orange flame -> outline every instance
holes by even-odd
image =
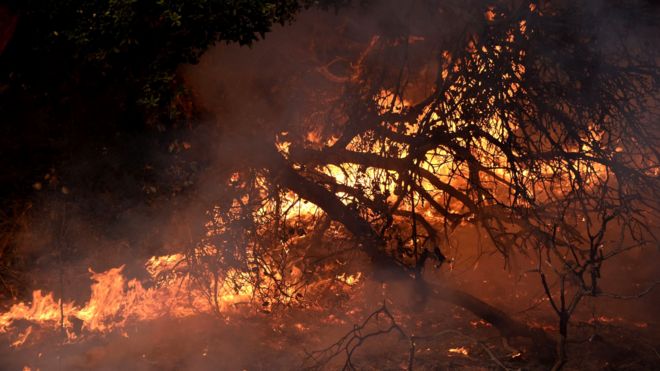
[[[455,354],[464,356],[468,356],[469,354],[469,352],[467,348],[465,347],[458,347],[456,348],[449,348],[448,351],[451,354]]]
[[[35,290],[30,304],[23,302],[15,304],[5,313],[0,314],[0,333],[10,333],[18,321],[24,321],[38,325],[42,328],[53,330],[61,329],[65,331],[69,341],[75,340],[80,335],[74,328],[74,322],[81,322],[79,333],[105,333],[125,326],[131,320],[151,320],[167,316],[179,318],[205,312],[211,312],[211,307],[206,297],[186,280],[170,279],[151,288],[146,288],[136,279],[127,280],[122,273],[124,265],[101,273],[96,273],[90,270],[92,282],[90,299],[82,306],[55,299],[53,293],[43,294],[41,290]],[[225,285],[218,291],[218,301],[220,309],[229,310],[232,304],[249,299],[252,293],[252,288],[248,286],[236,290]],[[176,254],[151,258],[145,265],[153,281],[162,273],[183,259],[182,255]],[[31,325],[12,342],[13,347],[23,345],[34,331]]]
[[[101,273],[90,271],[92,282],[90,299],[83,305],[56,300],[53,293],[43,294],[41,290],[34,290],[31,302],[21,302],[14,305],[5,313],[0,313],[0,334],[8,334],[12,339],[12,347],[23,346],[37,329],[54,331],[59,330],[66,334],[66,341],[72,342],[88,334],[102,334],[124,329],[127,324],[139,321],[147,321],[165,317],[174,318],[188,317],[203,313],[215,313],[230,314],[239,310],[236,304],[251,302],[256,289],[266,289],[270,282],[263,280],[257,288],[251,283],[248,273],[235,270],[228,271],[223,281],[219,282],[215,297],[211,297],[194,284],[192,280],[177,274],[165,274],[180,272],[174,269],[185,264],[184,256],[180,254],[151,257],[144,266],[154,286],[145,288],[141,282],[136,279],[127,279],[123,273],[124,266],[113,268]],[[357,285],[362,274],[359,272],[354,275],[343,273],[335,278],[349,287]],[[20,331],[19,324],[25,322],[31,324],[25,329]]]

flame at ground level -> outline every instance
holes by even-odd
[[[192,287],[189,280],[172,279],[161,282],[153,287],[145,288],[141,282],[135,279],[128,280],[123,274],[123,266],[100,273],[96,273],[90,270],[92,281],[90,298],[82,307],[72,302],[63,302],[51,293],[44,294],[41,290],[34,290],[31,303],[21,302],[14,305],[5,313],[0,314],[0,333],[17,333],[16,325],[22,322],[27,322],[48,329],[65,331],[68,341],[75,340],[82,332],[106,332],[122,328],[130,320],[150,320],[166,316],[179,318],[212,311],[211,305],[205,296],[198,290]],[[253,288],[247,285],[237,289],[224,284],[218,292],[218,309],[228,310],[232,304],[250,299]],[[171,268],[183,259],[182,254],[171,255],[151,258],[146,264],[146,268],[154,281],[159,274]],[[31,324],[18,335],[11,345],[18,346],[26,343],[33,328]]]
[[[26,343],[31,336],[35,325],[51,331],[60,330],[65,333],[67,341],[74,341],[83,334],[92,333],[106,333],[116,330],[122,330],[130,321],[147,321],[165,317],[182,318],[202,314],[219,313],[227,314],[238,309],[236,304],[253,302],[255,289],[261,289],[272,283],[263,279],[257,288],[250,281],[247,273],[236,270],[228,271],[215,290],[215,298],[202,290],[183,274],[172,274],[185,265],[184,255],[180,254],[150,257],[145,266],[153,286],[146,287],[136,279],[127,279],[123,273],[124,266],[113,268],[101,273],[90,271],[92,281],[90,299],[83,305],[77,305],[73,302],[63,302],[51,293],[44,294],[42,290],[34,290],[31,302],[21,302],[14,305],[5,313],[0,313],[0,334],[8,333],[12,339],[12,346],[17,347]],[[359,283],[362,273],[358,272],[353,275],[343,273],[332,280],[338,282],[347,289]]]

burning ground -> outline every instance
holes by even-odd
[[[329,292],[324,292],[324,303],[271,312],[250,304],[251,292],[236,294],[234,290],[221,294],[222,312],[215,315],[205,296],[177,280],[165,281],[156,277],[182,256],[168,256],[149,260],[146,268],[152,278],[143,280],[154,285],[150,289],[135,281],[128,282],[119,268],[92,275],[91,298],[82,306],[60,303],[35,291],[31,306],[16,305],[2,316],[3,330],[6,334],[3,367],[7,369],[117,369],[123,367],[134,369],[240,369],[341,368],[346,362],[346,351],[353,351],[350,364],[357,368],[420,369],[453,368],[544,368],[531,343],[521,339],[507,343],[488,322],[457,306],[432,299],[422,307],[409,293],[415,289],[401,282],[394,287],[362,281],[356,276],[338,275],[332,300],[328,300]],[[613,309],[595,302],[575,323],[573,352],[581,352],[582,357],[570,359],[569,368],[609,368],[646,369],[658,364],[654,352],[658,339],[653,305],[638,305],[632,310]],[[500,308],[513,311],[535,301],[541,293],[529,293],[513,280],[499,280],[499,284],[483,281],[484,274],[445,275],[443,280],[486,297]],[[552,317],[544,311],[525,308],[525,312],[517,315],[532,327],[538,327],[551,334],[557,331]],[[516,298],[503,299],[492,286],[505,290],[516,286]],[[481,287],[470,287],[468,282],[481,281]]]
[[[3,226],[3,307],[0,316],[4,368],[13,369],[453,369],[650,369],[658,367],[658,250],[658,100],[657,7],[642,1],[624,9],[615,3],[382,1],[357,5],[334,1],[335,13],[324,3],[303,11],[298,2],[266,6],[254,14],[239,6],[229,19],[218,9],[208,9],[212,21],[188,6],[152,10],[125,3],[123,8],[91,13],[82,6],[77,14],[93,28],[132,26],[173,33],[163,48],[132,49],[143,41],[128,38],[108,55],[95,49],[109,40],[92,32],[73,39],[78,29],[55,30],[51,35],[66,35],[87,59],[57,92],[67,97],[72,88],[92,90],[34,112],[6,110],[14,120],[44,125],[51,116],[69,125],[45,135],[56,150],[33,155],[53,165],[7,172],[28,185],[29,192],[9,192]],[[24,10],[6,54],[15,59],[27,25],[40,14]],[[221,40],[244,43],[258,38],[263,22],[286,22],[250,47],[203,44]],[[134,76],[141,89],[122,95],[113,74]],[[100,119],[99,134],[83,125],[91,117]],[[228,19],[250,29],[245,40]],[[12,79],[5,90],[21,101]],[[216,30],[220,18],[227,29]]]

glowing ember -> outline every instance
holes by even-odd
[[[342,274],[337,276],[337,279],[342,282],[349,286],[353,286],[357,284],[359,281],[363,273],[359,272],[357,274],[353,275],[347,275],[346,273],[342,273]]]
[[[464,356],[468,356],[469,354],[468,349],[464,347],[459,347],[455,348],[449,348],[448,351],[451,354],[455,354]]]
[[[492,325],[482,319],[478,319],[480,320],[474,320],[470,321],[471,326],[476,327],[492,327]]]

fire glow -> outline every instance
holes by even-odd
[[[464,356],[468,356],[469,354],[469,352],[467,348],[465,347],[458,347],[454,348],[449,348],[448,351],[451,354]]]
[[[152,287],[146,287],[137,279],[127,279],[123,273],[124,266],[113,268],[101,273],[90,271],[92,283],[90,299],[83,305],[77,305],[72,302],[63,302],[51,293],[44,294],[41,290],[34,290],[31,303],[21,302],[13,305],[7,312],[0,314],[0,334],[8,333],[13,337],[12,346],[17,347],[24,345],[28,341],[36,326],[52,331],[64,330],[68,342],[76,341],[87,334],[101,334],[122,330],[129,322],[148,321],[164,317],[175,318],[182,318],[206,313],[211,314],[217,309],[226,315],[238,310],[237,303],[253,303],[255,289],[248,281],[239,279],[242,273],[235,271],[229,272],[219,290],[216,298],[209,298],[185,277],[169,275],[166,279],[161,278],[185,264],[183,254],[174,254],[150,258],[145,265]],[[349,287],[358,284],[363,273],[351,274],[343,273],[335,277],[337,281]],[[17,331],[16,325],[21,322],[31,323],[22,331]],[[243,282],[242,286],[236,287],[236,282]],[[262,282],[264,286],[270,283]]]
[[[130,320],[150,320],[165,316],[184,317],[209,310],[208,304],[189,287],[185,282],[179,285],[174,282],[166,282],[151,288],[146,288],[136,279],[127,280],[123,273],[124,266],[97,273],[90,270],[92,282],[90,299],[81,307],[72,302],[64,302],[54,297],[53,293],[44,294],[41,290],[34,290],[31,305],[24,302],[13,305],[7,312],[0,315],[0,333],[10,332],[17,321],[26,321],[51,330],[63,329],[69,341],[76,340],[83,333],[104,333],[123,327]],[[151,258],[146,265],[147,270],[153,279],[182,258],[179,254]],[[224,290],[222,294],[223,303],[230,304],[246,298],[250,291],[235,293]],[[12,346],[19,346],[27,341],[32,330],[32,324],[13,342]]]
[[[6,337],[12,348],[38,347],[44,334],[60,335],[61,344],[78,344],[107,335],[136,339],[133,329],[140,322],[211,315],[221,324],[239,324],[239,318],[269,317],[267,339],[276,338],[274,348],[282,349],[289,328],[297,343],[302,338],[317,340],[315,325],[302,318],[278,316],[274,308],[298,306],[318,323],[337,327],[349,324],[362,310],[355,294],[370,277],[371,262],[378,272],[402,268],[393,278],[430,278],[414,287],[415,305],[427,305],[427,291],[478,316],[476,320],[454,314],[450,321],[469,321],[468,332],[477,334],[499,332],[504,337],[528,337],[550,349],[547,333],[560,333],[557,366],[565,363],[565,339],[570,318],[582,296],[600,296],[600,264],[606,259],[624,251],[624,233],[618,245],[610,241],[605,229],[610,220],[625,220],[625,188],[618,188],[617,165],[627,163],[645,175],[658,176],[658,167],[645,166],[645,157],[633,152],[617,130],[609,131],[609,119],[577,126],[554,124],[551,114],[541,123],[544,106],[537,111],[533,68],[526,49],[516,39],[527,41],[535,24],[521,20],[496,40],[471,39],[462,53],[439,50],[438,86],[424,99],[417,97],[424,84],[394,90],[389,84],[365,90],[363,102],[369,114],[358,130],[311,120],[303,125],[272,128],[268,158],[246,156],[246,164],[228,164],[221,174],[221,196],[203,205],[207,210],[206,234],[193,235],[176,254],[150,257],[144,265],[144,278],[132,278],[125,264],[100,272],[89,269],[91,282],[89,299],[68,302],[63,283],[59,294],[42,289],[33,291],[31,300],[19,302],[0,314],[0,336]],[[527,273],[538,273],[546,295],[536,303],[548,302],[560,318],[559,326],[531,319],[520,325],[481,301],[448,287],[436,287],[429,268],[433,259],[438,272],[446,260],[452,272],[474,242],[467,232],[475,235],[481,257],[483,247],[504,253],[507,266],[511,255],[515,269],[525,269],[527,262],[516,261],[514,247],[530,258]],[[413,369],[416,341],[432,341],[433,336],[407,336],[408,331],[437,334],[435,322],[427,332],[425,321],[414,321],[414,315],[387,309],[389,295],[398,296],[399,286],[391,290],[385,283],[370,296],[383,295],[383,306],[330,347],[307,355],[316,362],[328,362],[345,351],[349,367],[353,350],[367,338],[397,332],[410,343],[408,369]],[[470,345],[431,346],[454,363],[476,362],[486,354],[502,369],[508,369],[488,347],[475,338]],[[586,323],[593,328],[627,322],[621,317],[596,316]],[[519,361],[537,350],[530,347],[512,348],[504,341],[510,360]],[[346,80],[356,84],[370,84],[357,61]],[[365,54],[379,42],[385,50],[398,44],[375,36]],[[484,14],[488,22],[497,23],[501,15],[491,8]],[[565,297],[575,291],[575,300],[567,307]],[[601,230],[593,233],[594,228],[602,210]],[[202,357],[215,353],[203,343]],[[410,43],[426,40],[422,36],[408,36]],[[647,322],[629,322],[638,328],[648,328]],[[313,316],[329,307],[333,314]],[[378,324],[372,334],[369,320],[373,318]],[[518,106],[526,107],[530,112],[520,116]],[[382,327],[383,317],[391,321],[391,327]],[[498,283],[490,275],[482,284]],[[442,334],[458,334],[453,329]]]
[[[256,288],[250,272],[234,269],[229,269],[211,297],[180,274],[172,276],[167,274],[185,267],[185,256],[181,253],[150,258],[144,266],[155,286],[146,287],[137,279],[127,279],[123,273],[124,265],[98,274],[90,269],[92,283],[90,299],[83,305],[57,300],[53,293],[44,294],[42,290],[34,290],[31,305],[23,302],[14,305],[0,316],[0,333],[10,333],[16,338],[11,344],[16,347],[25,344],[34,330],[32,325],[21,331],[13,331],[14,324],[21,321],[37,324],[42,328],[65,331],[67,341],[74,341],[86,333],[104,333],[123,329],[130,321],[146,321],[164,317],[181,318],[203,313],[227,313],[236,309],[236,304],[253,302],[255,291],[267,290],[283,279],[280,273],[272,270],[273,279],[261,281]],[[467,165],[454,160],[454,155],[442,149],[432,149],[425,154],[426,161],[419,167],[458,189],[468,181],[456,176],[457,172],[468,172]],[[383,178],[388,171],[371,167],[365,169],[354,163],[343,163],[339,165],[327,165],[318,170],[345,188],[366,187],[371,179]],[[297,211],[299,219],[303,220],[323,212],[315,204],[305,201],[292,192],[287,192],[282,199],[282,204],[277,206],[272,202],[265,202],[256,215],[265,215],[282,209]],[[389,140],[378,141],[370,144],[370,140],[358,136],[347,148],[352,151],[376,153],[385,152],[395,154],[398,159],[405,159],[409,154],[408,145]],[[512,181],[512,174],[496,165],[506,157],[482,139],[476,144],[481,150],[476,156],[494,170],[486,172],[496,182],[507,184]],[[383,90],[374,99],[382,114],[399,113],[411,107],[412,103],[389,91]],[[403,209],[422,211],[430,221],[441,222],[442,218],[431,211],[431,205],[424,203],[419,194],[414,193],[412,199],[401,202]],[[441,121],[436,112],[424,111],[412,122],[407,124],[407,135],[417,134],[427,116],[433,121]],[[510,98],[519,91],[518,83],[508,81],[523,78],[525,68],[517,61],[512,61],[515,79],[509,76],[503,78],[510,86],[508,93]],[[499,140],[505,139],[502,119],[495,116],[487,118],[488,133]],[[397,202],[399,191],[394,171],[383,186],[391,203]],[[360,281],[362,272],[353,274],[343,273],[337,275],[334,280],[350,288]],[[466,87],[457,84],[449,89],[447,104],[460,103]],[[450,132],[456,132],[468,124],[458,114],[444,123]],[[450,205],[451,212],[458,213],[465,210],[465,205],[454,199]],[[339,191],[335,194],[346,204],[356,201],[352,195]],[[276,145],[282,154],[289,156],[289,142],[281,141]],[[468,356],[467,348],[451,348],[448,352]],[[285,301],[295,296],[294,289],[290,288],[282,295]],[[240,184],[241,173],[235,173],[229,181]],[[421,183],[424,189],[433,189],[434,185],[425,180]],[[479,65],[486,63],[475,54],[473,62]],[[290,269],[293,276],[299,275],[300,269],[294,266]],[[208,236],[214,235],[213,224],[208,223]],[[197,247],[196,253],[206,253],[207,247]],[[600,176],[599,171],[592,175],[583,169],[582,175]],[[257,181],[265,189],[265,178]],[[336,138],[330,138],[326,144],[330,145]],[[451,60],[451,55],[446,53],[445,58]],[[319,282],[306,284],[310,287]],[[235,209],[241,207],[235,202]],[[540,189],[544,184],[536,184]]]

